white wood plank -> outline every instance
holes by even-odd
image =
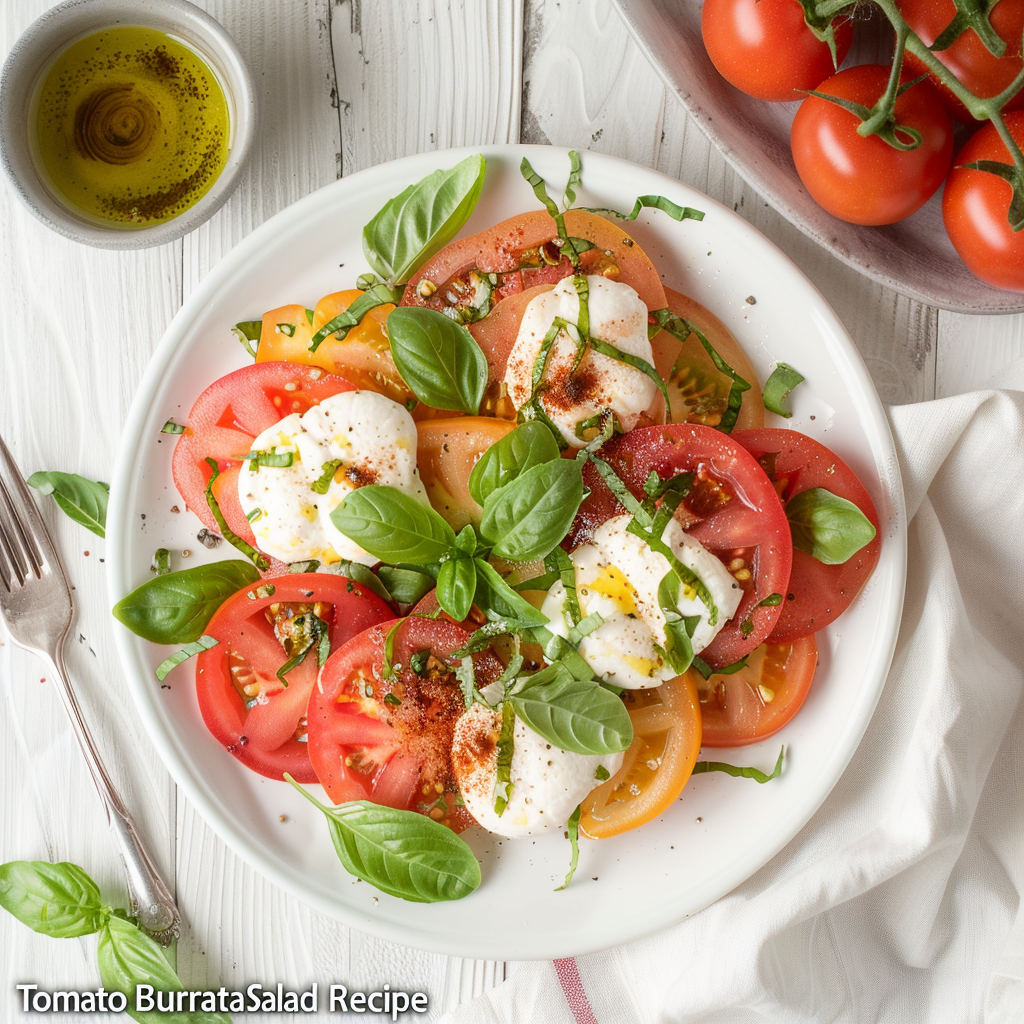
[[[930,398],[934,392],[935,312],[878,286],[832,258],[776,213],[726,162],[692,122],[639,50],[608,0],[583,4],[532,0],[527,9],[524,132],[529,140],[609,153],[654,167],[691,184],[739,213],[780,246],[814,282],[837,311],[863,355],[885,402],[904,402]]]
[[[940,312],[939,317],[940,342],[936,386],[937,395],[941,397],[957,394],[998,383],[1000,369],[1013,361],[1024,358],[1024,315],[983,317]]]
[[[331,21],[342,131],[342,167],[345,174],[405,155],[468,145],[519,141],[523,0],[385,0],[365,4],[362,0],[336,0]]]

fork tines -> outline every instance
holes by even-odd
[[[40,579],[47,560],[48,541],[44,525],[26,484],[11,454],[0,436],[0,581],[9,592],[23,585],[30,574]]]

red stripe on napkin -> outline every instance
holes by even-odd
[[[591,1007],[578,971],[576,960],[571,958],[553,960],[554,966],[569,1008],[576,1024],[599,1024]]]

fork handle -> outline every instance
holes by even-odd
[[[46,657],[72,724],[76,737],[105,809],[127,876],[128,888],[133,910],[137,913],[141,926],[163,945],[169,945],[178,934],[180,920],[174,900],[140,837],[136,824],[113,786],[92,740],[69,680],[63,654],[62,639],[53,654]]]

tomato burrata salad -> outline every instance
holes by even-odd
[[[486,167],[479,156],[412,184],[364,228],[364,250],[373,272],[316,303],[281,306],[235,328],[254,362],[209,384],[183,424],[175,424],[174,481],[188,509],[244,556],[173,574],[157,561],[157,575],[119,603],[114,614],[147,639],[186,645],[159,672],[192,658],[202,719],[225,753],[267,777],[321,784],[340,822],[347,807],[400,831],[412,820],[451,836],[475,824],[507,838],[569,830],[575,866],[578,833],[596,839],[620,834],[658,816],[681,794],[703,745],[734,748],[771,736],[796,715],[812,683],[818,657],[814,635],[852,603],[879,559],[878,516],[864,486],[834,453],[798,431],[765,427],[765,407],[785,416],[784,397],[803,378],[782,363],[761,389],[750,361],[714,313],[663,284],[659,270],[623,226],[644,207],[682,222],[703,215],[661,197],[643,196],[631,214],[573,208],[581,164],[573,153],[564,210],[525,160],[522,170],[541,207],[453,241],[479,196]],[[154,621],[152,610],[169,589],[188,595],[173,621]],[[386,891],[416,899],[452,898],[465,892],[417,893],[383,883],[362,863],[358,870]]]

